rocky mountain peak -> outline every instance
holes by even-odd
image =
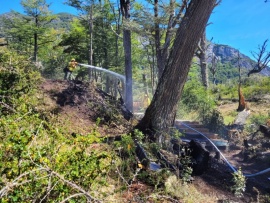
[[[219,58],[221,63],[230,63],[234,66],[237,67],[239,66],[248,70],[254,69],[252,68],[255,67],[256,63],[255,61],[240,52],[236,49],[227,45],[211,43],[208,49],[209,55],[212,55],[212,53]],[[262,71],[260,73],[266,76],[270,76],[270,68],[268,67]],[[240,59],[240,60],[238,59],[239,57]]]

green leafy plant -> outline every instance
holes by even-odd
[[[241,168],[240,167],[237,171],[232,174],[233,175],[233,179],[232,180],[234,184],[231,189],[234,194],[239,197],[243,196],[244,191],[245,193],[246,185],[246,179],[242,172]]]
[[[172,175],[172,173],[167,169],[160,169],[162,170],[152,171],[143,171],[138,175],[138,179],[141,180],[146,183],[155,187],[156,191],[159,187],[163,187],[168,177]]]
[[[207,127],[208,127],[210,131],[215,132],[221,133],[220,134],[221,136],[222,134],[222,130],[224,126],[224,120],[221,114],[218,110],[214,109],[210,110],[212,111],[206,111],[203,115],[203,111],[201,115],[201,116],[203,124]]]
[[[66,134],[66,130],[62,127],[60,123],[53,119],[50,111],[43,110],[39,111],[37,107],[44,101],[36,98],[37,86],[40,81],[40,77],[37,71],[33,70],[31,63],[23,58],[21,58],[14,53],[8,52],[4,53],[0,51],[0,67],[4,70],[0,72],[0,85],[3,89],[0,91],[1,107],[0,132],[0,196],[1,202],[21,202],[23,203],[35,201],[42,202],[44,201],[49,202],[62,201],[77,191],[82,193],[82,195],[72,198],[72,202],[87,202],[87,198],[95,198],[86,191],[91,191],[92,186],[99,187],[106,185],[106,179],[111,171],[113,159],[115,160],[114,152],[106,144],[102,145],[102,151],[99,147],[101,143],[97,129],[94,129],[86,135],[77,134],[73,136]],[[5,63],[9,58],[9,53],[14,61],[21,59],[20,63]],[[97,148],[92,148],[93,144]]]
[[[268,120],[270,116],[270,112],[267,113],[269,114],[264,115],[258,114],[260,115],[252,115],[250,119],[250,123],[254,125],[258,126],[262,124],[265,124],[267,120],[267,118]]]
[[[138,163],[135,152],[135,144],[131,135],[132,134],[125,134],[121,136],[121,140],[119,141],[115,141],[114,143],[114,147],[117,152],[119,157],[121,160],[121,165],[118,167],[117,168],[118,175],[122,176],[122,180],[125,182],[134,178],[134,174],[136,174],[137,166],[138,168]]]
[[[191,181],[191,177],[193,170],[190,166],[192,162],[191,161],[191,157],[189,156],[184,156],[184,157],[180,159],[180,163],[181,162],[183,168],[180,173],[181,178],[184,183],[190,182]]]
[[[142,142],[143,138],[145,137],[143,133],[137,129],[135,129],[134,132],[134,137],[140,142]]]
[[[213,95],[210,91],[206,90],[204,86],[201,83],[199,78],[198,71],[197,67],[193,67],[190,72],[189,75],[189,79],[186,83],[183,92],[180,103],[181,108],[179,108],[178,113],[182,116],[180,117],[187,116],[191,116],[192,113],[195,114],[193,119],[200,117],[207,113],[212,111],[215,107],[215,100]]]

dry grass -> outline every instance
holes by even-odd
[[[229,102],[231,103],[227,103],[221,104],[218,108],[218,109],[221,113],[222,114],[224,119],[224,123],[227,125],[233,123],[238,113],[236,110],[238,106],[238,102]],[[270,110],[270,102],[269,102],[263,101],[265,102],[248,102],[248,107],[251,113],[247,120],[247,123],[250,123],[250,119],[252,116],[256,116],[258,115],[262,116],[263,115],[267,116],[269,114]]]
[[[210,193],[206,193],[203,191],[199,191],[195,185],[194,184],[190,184],[182,183],[182,181],[176,178],[178,177],[174,176],[170,176],[165,183],[166,190],[169,194],[178,198],[181,199],[181,202],[186,203],[212,203],[217,202],[218,199],[216,195],[212,193],[214,190]]]

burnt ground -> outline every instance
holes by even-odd
[[[130,126],[129,122],[118,115],[123,113],[119,101],[115,101],[103,92],[88,83],[83,84],[81,81],[74,82],[59,80],[46,80],[41,84],[40,88],[45,96],[46,101],[45,101],[47,108],[52,109],[61,121],[66,124],[68,133],[77,133],[83,135],[85,135],[98,126],[99,132],[101,136],[113,136],[128,132]],[[119,109],[115,108],[116,105]]]
[[[216,193],[220,198],[219,202],[225,202],[229,200],[236,202],[270,202],[259,197],[270,194],[270,182],[268,178],[270,177],[270,172],[260,175],[246,178],[246,190],[243,197],[237,198],[230,193],[230,189],[233,185],[232,181],[232,171],[224,161],[218,161],[212,158],[211,166],[204,174],[196,178],[195,184],[205,185],[201,189],[207,193]],[[264,157],[263,158],[255,157],[247,159],[245,153],[244,147],[237,147],[233,146],[228,150],[222,152],[223,154],[232,166],[236,169],[242,168],[241,169],[243,173],[248,175],[253,174],[266,169],[270,167],[269,156],[268,158]],[[211,155],[214,156],[214,154]]]
[[[44,97],[44,107],[39,108],[49,109],[58,115],[58,120],[67,126],[67,132],[71,134],[76,133],[85,135],[98,126],[98,131],[101,136],[109,136],[113,137],[130,131],[136,120],[128,121],[119,115],[124,112],[119,102],[110,105],[110,97],[90,84],[82,84],[81,82],[73,83],[68,81],[58,80],[44,80],[40,87]],[[243,197],[237,197],[230,191],[232,174],[230,169],[221,161],[212,160],[211,167],[204,174],[195,177],[192,184],[203,194],[208,194],[216,198],[216,202],[268,202],[259,198],[266,194],[270,194],[270,182],[268,179],[270,173],[250,178],[247,179],[247,187]],[[265,151],[262,153],[252,153],[252,149],[246,150],[242,143],[233,143],[229,150],[223,150],[224,155],[235,168],[241,167],[244,174],[252,174],[270,167],[270,157]],[[253,146],[261,144],[257,139],[252,140]],[[143,188],[148,186],[142,184],[138,184]],[[132,189],[128,194],[132,197]],[[134,193],[138,193],[137,189]],[[139,193],[143,193],[142,189]],[[146,190],[149,192],[149,188]]]

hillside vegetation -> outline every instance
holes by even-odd
[[[0,184],[1,188],[0,192],[1,202],[63,202],[67,201],[74,202],[122,202],[212,202],[232,200],[243,202],[255,201],[255,197],[247,193],[245,198],[238,198],[228,189],[210,185],[201,178],[195,177],[193,183],[187,184],[185,179],[177,179],[173,171],[166,169],[155,171],[143,169],[135,153],[135,145],[133,137],[129,133],[136,123],[136,118],[128,122],[122,117],[121,105],[97,91],[94,86],[88,83],[78,85],[71,82],[59,80],[46,80],[40,76],[33,65],[23,56],[18,55],[5,49],[1,53],[0,57],[1,65],[1,109],[0,154],[1,160],[0,169],[1,175]],[[216,182],[220,176],[211,174],[207,179]],[[139,140],[143,137],[138,131],[133,135]],[[193,106],[203,103],[194,100]],[[258,197],[263,203],[263,196]],[[199,96],[198,92],[193,96]]]
[[[0,185],[0,194],[1,202],[87,202],[91,201],[98,202],[141,201],[160,202],[177,202],[178,200],[169,195],[172,186],[168,186],[168,191],[164,190],[164,184],[168,177],[173,177],[173,173],[168,170],[157,172],[143,171],[135,155],[134,141],[128,133],[132,124],[124,120],[115,102],[111,103],[104,95],[97,93],[94,87],[88,84],[77,86],[66,81],[49,80],[45,81],[26,58],[5,50],[0,54],[1,80],[1,108],[0,155],[1,159],[0,170],[1,174]],[[113,137],[122,136],[121,140]],[[195,194],[199,193],[193,188]],[[190,186],[185,186],[187,191]],[[9,63],[11,58],[13,62]]]
[[[261,73],[246,75],[255,64],[234,49],[225,45],[211,45],[210,52],[203,56],[210,42],[200,39],[201,50],[197,45],[198,31],[192,40],[186,40],[176,35],[183,19],[196,29],[202,30],[204,23],[198,23],[202,18],[194,16],[183,18],[187,13],[187,1],[182,1],[181,10],[178,4],[165,5],[166,2],[158,2],[160,10],[156,13],[139,2],[135,2],[131,22],[124,21],[118,6],[108,2],[76,1],[71,0],[66,3],[79,10],[80,16],[74,16],[67,13],[52,14],[45,0],[37,0],[33,6],[32,1],[24,1],[25,15],[14,11],[0,15],[0,202],[41,202],[114,202],[181,203],[270,202],[269,173],[247,179],[243,174],[250,174],[269,168],[270,142],[267,130],[270,126],[270,80],[267,67]],[[217,136],[229,145],[221,151],[237,170],[234,174],[216,151],[207,150],[203,143],[181,139],[186,134],[175,127],[174,120],[195,121],[212,135]],[[74,71],[75,80],[64,80],[63,69],[73,57],[79,64]],[[90,70],[86,64],[106,69],[125,76],[126,84],[100,71]],[[203,7],[213,0],[202,3],[196,0],[189,7],[200,5],[200,10],[209,9],[208,15],[214,6]],[[133,114],[128,110],[127,99],[122,97],[124,93],[129,93],[134,110]],[[174,48],[184,55],[178,60],[179,54],[173,55],[177,60],[167,55]],[[152,105],[152,112],[162,112],[161,116],[145,116]],[[158,81],[166,81],[168,86],[157,90]],[[188,39],[193,31],[183,28],[184,37]],[[143,132],[138,130],[139,123],[149,125]],[[241,124],[236,122],[242,112],[246,115]],[[188,43],[173,44],[177,37]],[[157,96],[163,95],[160,102],[155,103],[155,91]],[[178,12],[172,19],[167,9]],[[194,63],[190,65],[185,59],[185,53]],[[185,70],[178,64],[179,60],[184,60]],[[209,56],[215,57],[217,61],[206,61]],[[184,44],[187,51],[177,50]],[[243,104],[244,109],[237,111],[239,104]],[[163,72],[166,62],[169,73]],[[196,58],[190,48],[196,49]],[[152,126],[157,123],[156,127],[164,130],[157,130]],[[168,65],[174,65],[174,69],[170,69]],[[199,148],[195,151],[192,144]],[[198,21],[189,22],[190,18]],[[239,53],[242,59],[236,58]],[[131,53],[127,51],[132,46]],[[180,74],[187,76],[183,79]],[[266,129],[263,133],[262,126]]]

